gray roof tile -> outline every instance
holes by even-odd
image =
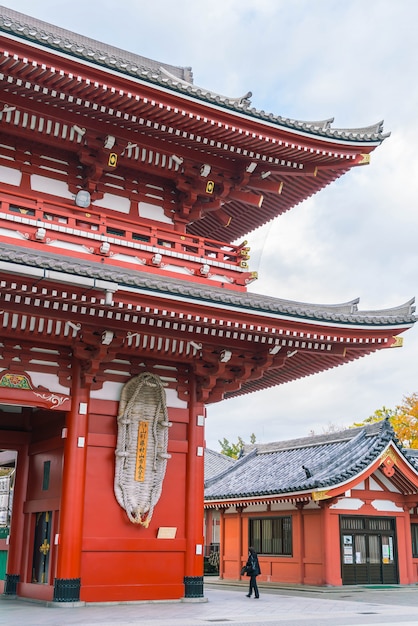
[[[219,475],[223,472],[229,469],[236,461],[235,459],[230,457],[207,448],[206,447],[204,454],[204,472],[205,480]]]

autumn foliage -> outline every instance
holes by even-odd
[[[404,397],[402,403],[394,409],[389,409],[383,406],[382,408],[375,411],[372,415],[361,422],[353,424],[353,427],[361,426],[379,421],[383,419],[388,418],[401,444],[406,448],[411,448],[418,449],[418,393],[413,393],[412,395]]]

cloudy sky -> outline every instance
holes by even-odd
[[[253,107],[300,120],[320,120],[333,117],[336,128],[359,128],[384,120],[384,129],[392,135],[373,153],[370,165],[353,171],[320,194],[247,238],[252,250],[251,269],[259,272],[259,280],[251,285],[252,291],[294,300],[317,303],[338,303],[360,297],[360,308],[367,310],[396,306],[418,295],[418,40],[416,34],[418,7],[416,0],[239,0],[88,0],[15,0],[2,3],[13,9],[101,41],[159,61],[193,68],[194,83],[225,95],[239,97],[251,90]],[[308,435],[312,430],[319,434],[332,425],[344,427],[365,418],[383,406],[394,408],[406,396],[418,391],[418,326],[404,334],[404,348],[383,351],[349,365],[270,390],[208,407],[207,446],[220,451],[219,439],[237,440],[238,435],[248,442],[253,432],[260,443]]]

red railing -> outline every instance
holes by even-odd
[[[37,247],[55,241],[54,251],[61,246],[56,244],[62,241],[63,254],[70,248],[69,244],[77,244],[85,247],[87,253],[99,255],[110,260],[116,265],[130,264],[129,257],[132,257],[132,263],[140,263],[153,269],[168,267],[171,272],[187,273],[205,279],[224,280],[231,284],[244,285],[250,281],[250,274],[248,270],[249,249],[244,242],[238,246],[172,230],[138,216],[138,222],[131,216],[122,214],[109,215],[109,210],[102,214],[97,207],[92,206],[86,209],[40,198],[34,199],[18,193],[1,193],[0,198],[0,221],[3,227],[0,240],[7,240],[7,229],[18,231]],[[120,260],[122,254],[125,261]]]

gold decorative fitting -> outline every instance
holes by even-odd
[[[370,164],[370,160],[371,160],[370,154],[361,154],[361,159],[358,163],[358,165],[361,165]]]
[[[50,549],[50,545],[47,541],[45,538],[42,544],[39,548],[39,551],[45,556],[47,555]]]
[[[108,162],[108,166],[111,167],[116,167],[117,165],[118,155],[115,153],[110,153],[109,155]]]
[[[380,457],[383,463],[394,464],[396,464],[398,459],[396,453],[391,449],[387,449]]]
[[[323,490],[325,491],[320,491],[312,492],[312,498],[314,501],[318,501],[327,499],[328,495],[328,490]]]
[[[393,348],[403,347],[403,337],[397,336],[395,336],[394,338],[393,336],[394,342],[390,347]]]
[[[392,454],[389,454],[389,450],[387,455],[383,460],[382,466],[383,472],[387,477],[391,477],[395,474],[396,456],[394,459]]]

